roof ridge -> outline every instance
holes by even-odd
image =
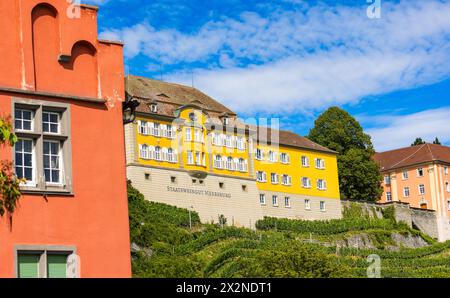
[[[425,144],[421,145],[415,152],[401,160],[390,167],[391,168],[395,167],[396,166],[406,160],[412,157],[413,156],[427,144]]]
[[[435,160],[435,158],[432,150],[431,149],[430,145],[431,144],[427,143],[427,147],[431,155],[432,160]]]

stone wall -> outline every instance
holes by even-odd
[[[414,208],[410,208],[412,220],[413,227],[418,229],[428,235],[434,238],[438,238],[438,227],[437,218],[435,212],[433,211],[426,210]]]

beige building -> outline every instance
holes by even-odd
[[[236,113],[195,88],[133,76],[126,78],[127,96],[139,101],[135,121],[125,126],[127,175],[137,189],[143,193],[146,199],[196,211],[203,222],[217,222],[221,214],[227,219],[227,225],[254,227],[256,221],[266,216],[281,217],[310,220],[340,218],[341,212],[336,157],[337,153],[291,132],[247,125],[239,121]]]

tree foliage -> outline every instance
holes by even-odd
[[[411,145],[411,146],[415,146],[425,144],[427,143],[420,137],[416,138],[415,140]]]
[[[345,111],[337,107],[331,107],[318,117],[313,128],[310,131],[308,138],[313,141],[321,145],[338,152],[338,161],[339,181],[341,197],[345,199],[372,201],[378,200],[381,197],[382,191],[381,183],[382,179],[378,164],[371,158],[375,152],[369,135],[364,133],[363,129],[357,120]]]
[[[433,142],[433,144],[440,145],[442,145],[439,139],[438,140],[437,136]]]
[[[12,169],[12,163],[7,161],[2,161],[0,169],[0,216],[2,216],[6,213],[12,214],[21,195],[19,185],[20,187],[21,180],[17,179]],[[13,146],[17,141],[17,136],[11,131],[13,131],[11,123],[8,119],[0,119],[0,146],[4,146],[8,145]]]

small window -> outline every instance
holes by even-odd
[[[266,205],[266,198],[265,194],[260,194],[259,198],[260,200],[260,204],[262,205]]]
[[[406,198],[410,196],[410,188],[408,187],[404,187],[403,192],[403,196]]]
[[[194,112],[190,112],[192,113],[189,113],[189,119],[193,122],[197,120],[197,118]]]
[[[57,184],[61,183],[61,168],[60,163],[61,165],[60,150],[60,143],[53,141],[43,141],[44,155],[44,171],[45,181],[48,183],[53,183]]]
[[[176,177],[175,176],[171,176],[171,178],[170,178],[172,183],[176,183]]]
[[[448,207],[448,211],[450,211],[450,200],[447,201],[448,206],[446,207]]]
[[[324,201],[320,201],[320,211],[322,211],[322,212],[326,211],[326,202]]]
[[[424,184],[420,184],[419,187],[419,194],[421,195],[425,195],[425,188]]]
[[[390,185],[391,182],[390,177],[389,175],[385,175],[384,178],[384,184],[386,185]]]
[[[305,188],[311,188],[311,181],[310,179],[306,177],[302,177],[301,181],[302,183],[302,187]]]
[[[191,128],[186,128],[185,131],[185,140],[188,141],[192,141],[192,132]]]
[[[446,165],[444,168],[444,174],[447,175],[448,175],[448,168]]]
[[[257,160],[261,160],[265,159],[263,157],[263,153],[261,149],[257,148],[256,150],[255,157]]]
[[[272,202],[273,206],[277,207],[278,205],[278,196],[274,195],[272,197]]]
[[[153,113],[157,113],[158,109],[158,107],[156,103],[154,103],[150,105],[151,112]]]
[[[195,184],[197,183],[197,180],[196,179],[192,179],[192,183]]]
[[[186,156],[187,154],[187,163],[188,165],[192,165],[194,164],[194,160],[193,153],[192,151],[187,151]]]
[[[145,173],[145,180],[150,180],[150,173]]]
[[[224,125],[229,125],[229,118],[228,117],[224,117],[223,120]]]
[[[30,131],[33,130],[33,120],[34,112],[31,110],[19,109],[15,109],[15,122],[14,120],[16,130]]]
[[[402,176],[403,180],[407,180],[409,177],[408,171],[403,171]]]
[[[247,190],[247,185],[242,185],[242,191],[246,192]]]
[[[274,184],[278,184],[278,175],[275,173],[271,173],[271,183]]]
[[[52,133],[56,134],[60,132],[60,119],[59,121],[60,116],[58,113],[50,112],[43,112],[42,117],[43,117],[42,121],[43,127],[43,132],[48,133]]]
[[[315,159],[316,167],[318,169],[325,169],[325,163],[324,159],[318,158]]]
[[[224,187],[224,182],[219,182],[219,188],[223,189]]]
[[[17,276],[20,278],[65,278],[68,276],[67,272],[68,258],[71,252],[48,251],[44,250],[38,252],[30,251],[20,251],[17,255]]]
[[[392,196],[391,192],[386,192],[386,200],[387,202],[391,202],[392,200]]]
[[[450,192],[450,185],[448,181],[446,182],[445,183],[447,193],[448,192]]]
[[[309,167],[309,158],[307,156],[303,156],[302,155],[301,160],[302,167]]]
[[[424,173],[423,168],[418,168],[417,171],[417,176],[419,177],[423,177],[424,175]]]
[[[307,210],[311,210],[311,203],[309,199],[305,199],[304,203],[305,201],[305,209]]]
[[[285,197],[285,207],[288,208],[290,207],[290,198],[289,197]]]

